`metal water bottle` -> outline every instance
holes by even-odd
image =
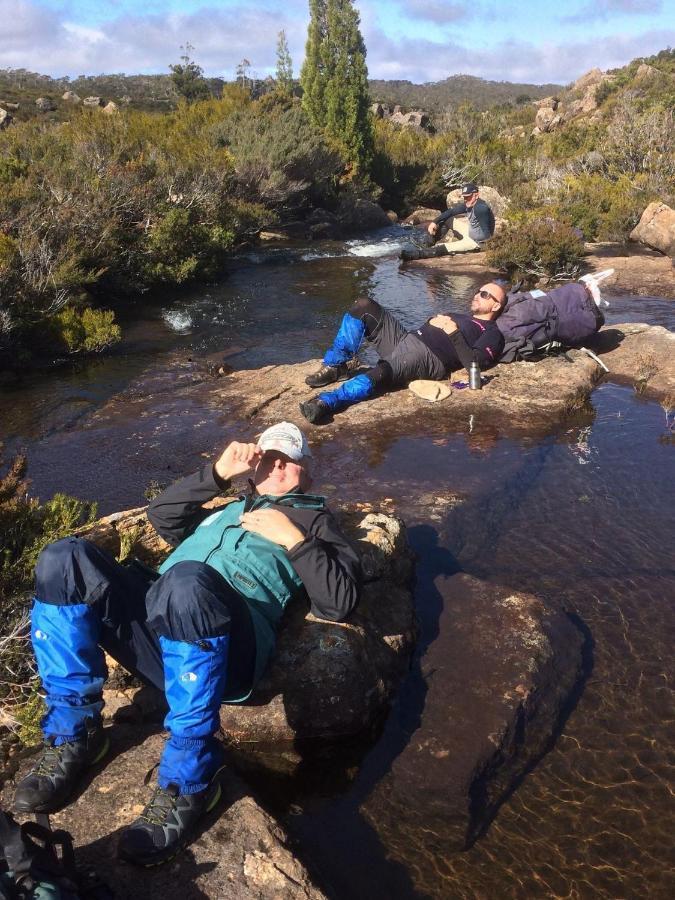
[[[472,390],[478,390],[482,389],[481,371],[476,361],[473,361],[470,366],[469,371],[469,388]]]

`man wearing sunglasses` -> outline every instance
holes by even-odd
[[[495,228],[495,219],[492,209],[479,195],[478,186],[472,181],[461,186],[462,201],[452,206],[427,226],[428,240],[438,241],[434,246],[426,247],[417,245],[404,248],[401,252],[401,258],[405,260],[436,257],[480,250],[482,243],[493,236]],[[437,240],[446,227],[450,240]],[[464,218],[455,219],[460,216]]]
[[[339,381],[345,381],[338,389],[321,393],[300,405],[301,412],[311,424],[323,424],[336,412],[388,390],[406,386],[415,379],[442,380],[455,369],[468,368],[475,360],[481,369],[489,368],[499,360],[505,341],[495,322],[506,302],[506,291],[500,284],[487,283],[476,292],[471,301],[471,314],[441,314],[435,316],[411,333],[390,313],[376,302],[367,298],[359,298],[344,316],[332,346],[324,355],[322,368],[305,379],[311,388],[323,387]],[[375,366],[350,378],[358,351],[364,340],[376,348],[380,359]]]

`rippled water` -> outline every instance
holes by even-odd
[[[472,433],[448,434],[382,432],[367,445],[348,449],[326,441],[316,453],[328,496],[364,497],[390,505],[406,518],[419,558],[416,598],[421,625],[420,654],[378,742],[348,775],[351,785],[329,800],[302,782],[273,797],[325,889],[335,897],[530,898],[663,898],[675,895],[672,809],[674,714],[672,672],[675,585],[672,440],[662,407],[639,399],[631,389],[605,384],[593,394],[591,407],[544,440],[510,439],[483,425]],[[1,395],[0,438],[28,448],[35,491],[45,497],[57,489],[102,499],[104,511],[142,503],[142,488],[151,478],[176,476],[218,446],[219,432],[196,401],[177,417],[162,372],[189,355],[215,354],[240,368],[318,356],[345,305],[365,291],[388,306],[410,327],[440,309],[465,310],[476,281],[425,270],[400,270],[393,257],[358,255],[380,251],[361,243],[264,254],[257,261],[241,260],[223,283],[144,309],[144,320],[127,329],[124,345],[110,358],[48,376],[35,374]],[[414,753],[414,734],[424,727],[424,649],[442,650],[446,625],[442,616],[444,576],[452,567],[535,593],[559,596],[577,610],[594,638],[592,673],[560,739],[499,812],[486,835],[468,853],[444,855],[442,822],[431,835],[421,806],[402,829],[389,814],[385,792],[377,791],[398,755]],[[675,327],[675,304],[660,299],[613,296],[608,321],[645,321]],[[121,390],[142,395],[142,408],[130,401],[100,422],[89,415]],[[452,509],[438,500],[438,484],[466,495],[466,503]],[[147,420],[155,415],[166,423],[161,442]]]

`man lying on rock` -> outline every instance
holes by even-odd
[[[498,361],[504,346],[504,338],[494,322],[506,304],[506,289],[495,283],[487,283],[474,294],[471,303],[471,314],[436,315],[415,331],[408,332],[394,316],[376,302],[366,298],[359,298],[344,316],[332,346],[324,355],[322,368],[305,379],[310,388],[322,387],[348,378],[357,354],[364,339],[375,347],[380,358],[376,366],[347,380],[336,390],[321,393],[300,405],[301,412],[310,423],[320,424],[328,420],[332,414],[388,390],[406,386],[415,379],[443,380],[454,370],[468,368],[474,360],[482,370],[488,368]]]
[[[338,528],[322,497],[309,494],[311,453],[303,433],[292,423],[280,423],[265,430],[257,443],[231,442],[215,463],[169,487],[149,505],[148,518],[160,535],[176,548],[155,573],[121,565],[109,554],[82,538],[65,538],[43,549],[36,566],[36,596],[32,611],[32,641],[48,709],[41,723],[46,743],[35,767],[16,787],[15,809],[25,812],[51,812],[70,799],[85,768],[101,760],[109,746],[101,720],[103,686],[106,675],[104,649],[131,672],[164,691],[169,709],[165,722],[168,735],[159,764],[157,786],[141,815],[123,832],[118,850],[124,859],[149,866],[172,857],[186,840],[200,816],[214,807],[220,796],[221,751],[213,733],[218,729],[220,703],[245,701],[259,679],[274,648],[275,631],[287,603],[297,597],[308,597],[312,613],[321,618],[341,622],[354,608],[359,597],[360,563],[356,552]],[[204,509],[203,504],[229,487],[232,478],[252,471],[249,493],[217,509]]]

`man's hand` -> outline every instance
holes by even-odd
[[[428,233],[432,236],[436,235],[438,228],[438,224],[435,222],[430,222],[427,228]]]
[[[223,481],[227,481],[238,475],[243,474],[254,469],[262,457],[262,453],[257,445],[253,443],[244,443],[234,441],[228,445],[214,465],[215,474]]]
[[[282,546],[288,551],[305,539],[304,533],[280,510],[267,508],[244,513],[240,518],[240,524],[244,530],[255,533],[273,542]]]
[[[457,326],[453,318],[447,315],[436,315],[428,321],[430,325],[438,328],[449,335],[458,330]]]

